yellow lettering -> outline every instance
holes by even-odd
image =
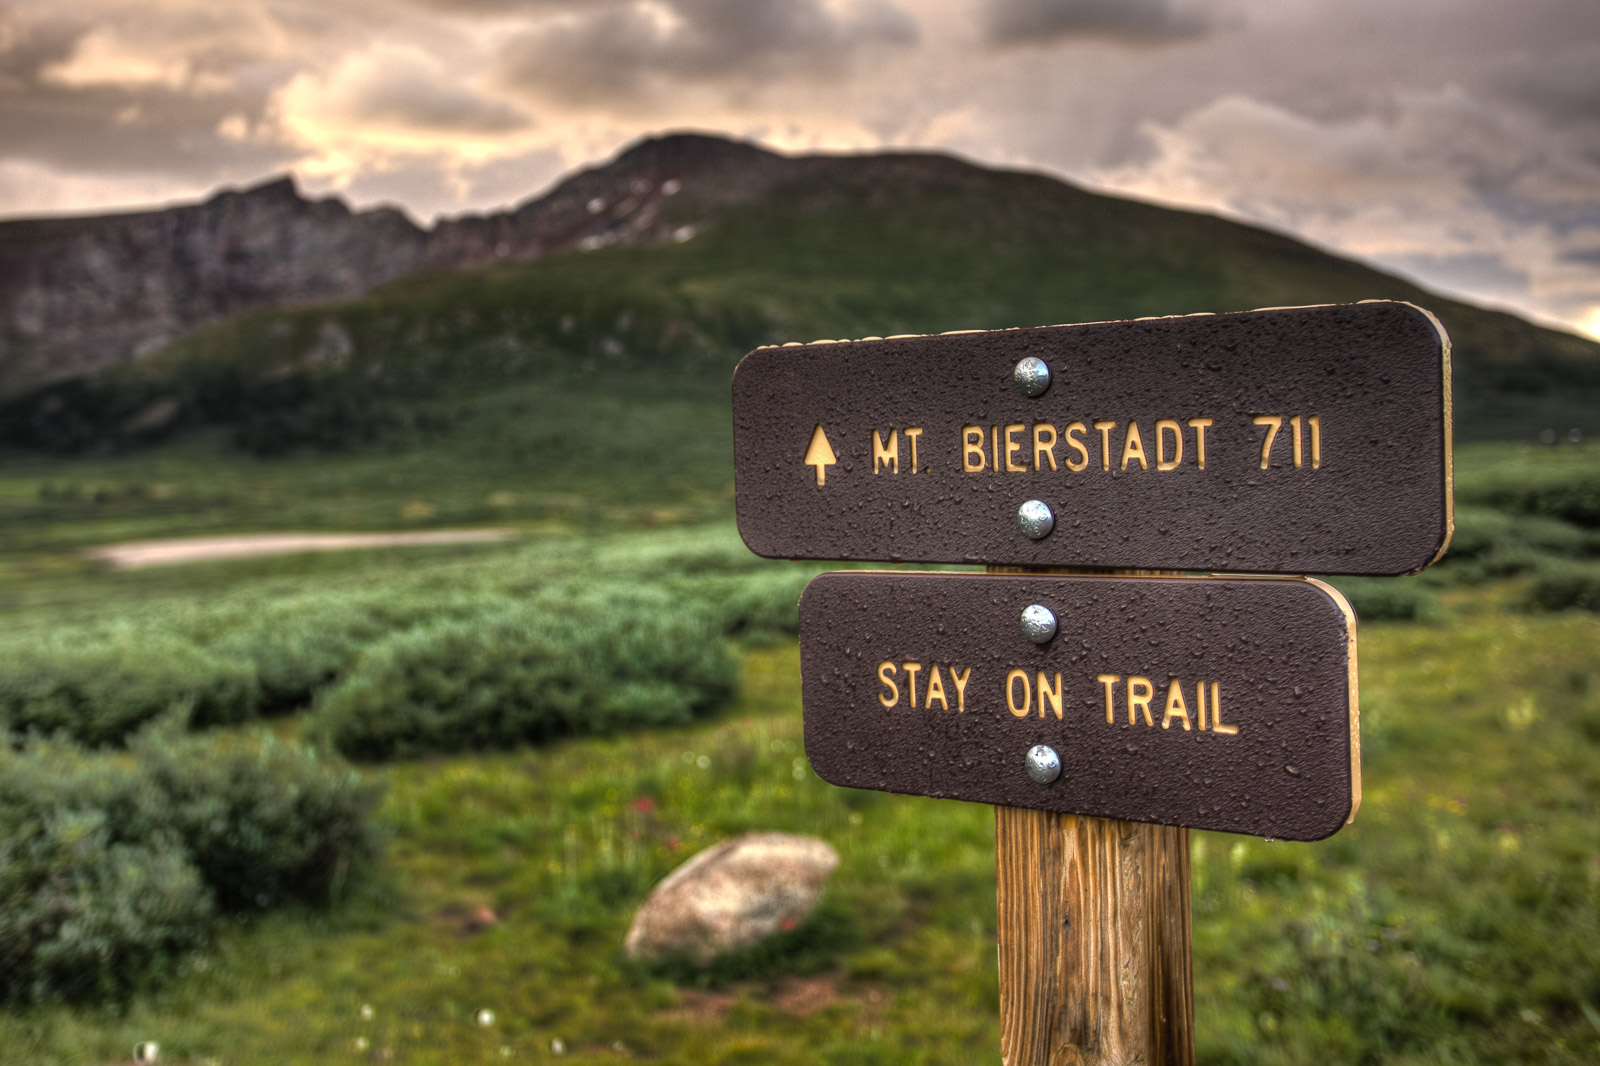
[[[1098,421],[1093,424],[1095,430],[1099,432],[1101,440],[1102,471],[1110,471],[1110,454],[1109,431],[1116,426],[1116,421]]]
[[[1293,464],[1297,470],[1303,467],[1302,422],[1301,416],[1295,415],[1290,420],[1292,435]]]
[[[1020,718],[1029,716],[1032,695],[1030,683],[1026,671],[1014,667],[1006,676],[1006,695],[1008,707],[1013,716]],[[1020,680],[1023,686],[1023,699],[1019,702],[1014,699],[1015,683]]]
[[[1196,430],[1196,447],[1198,468],[1204,471],[1206,464],[1205,437],[1205,428],[1213,424],[1213,420],[1209,418],[1195,418],[1187,420],[1186,424]]]
[[[1072,422],[1064,430],[1065,439],[1069,448],[1079,456],[1078,460],[1067,459],[1063,462],[1069,471],[1080,472],[1087,468],[1089,460],[1089,455],[1080,435],[1086,432],[1087,428],[1083,422]]]
[[[1054,427],[1048,423],[1036,423],[1033,427],[1033,462],[1035,471],[1043,470],[1040,460],[1041,454],[1047,459],[1052,471],[1058,470],[1057,463],[1053,453],[1053,449],[1057,441],[1057,436]]]
[[[1270,462],[1270,453],[1277,434],[1282,424],[1282,416],[1254,416],[1253,421],[1255,425],[1269,427],[1262,445],[1260,464],[1260,469],[1268,469]]]
[[[1320,417],[1312,414],[1308,419],[1311,430],[1311,449],[1313,469],[1320,469]]]
[[[1220,712],[1220,687],[1219,682],[1212,681],[1211,686],[1211,709],[1214,732],[1230,735],[1235,735],[1240,731],[1237,726],[1227,725],[1222,722]]]
[[[1153,727],[1153,722],[1149,707],[1150,701],[1153,695],[1153,685],[1146,677],[1130,676],[1127,683],[1127,711],[1129,725],[1135,724],[1135,707],[1141,709],[1145,725]]]
[[[1136,421],[1130,421],[1121,456],[1120,467],[1122,471],[1127,471],[1130,458],[1136,457],[1142,470],[1149,470],[1139,430]]]
[[[940,672],[936,664],[930,667],[930,676],[927,683],[924,707],[931,710],[933,700],[937,699],[941,704],[942,709],[948,711],[948,703],[946,699]]]
[[[1061,720],[1063,716],[1061,692],[1061,675],[1058,671],[1054,676],[1054,690],[1050,688],[1046,675],[1041,670],[1036,676],[1038,691],[1038,709],[1040,718],[1046,717],[1046,701],[1047,697],[1057,719]]]
[[[1183,439],[1182,428],[1177,421],[1169,419],[1161,419],[1156,422],[1156,435],[1157,467],[1158,471],[1169,471],[1177,468],[1181,463],[1183,455]],[[1172,458],[1168,460],[1165,453],[1165,435],[1167,431],[1171,433],[1175,442],[1175,447]]]
[[[1116,684],[1121,681],[1120,675],[1101,674],[1097,676],[1096,681],[1104,686],[1106,721],[1109,724],[1114,722],[1113,703],[1114,689]]]
[[[878,665],[877,676],[889,692],[877,695],[881,704],[886,708],[893,708],[899,701],[899,687],[889,675],[897,673],[897,668],[893,662],[885,661]]]
[[[906,438],[910,441],[911,461],[911,474],[919,473],[918,460],[918,439],[923,432],[923,427],[909,427],[904,430]]]
[[[958,713],[964,713],[964,691],[971,672],[971,667],[957,674],[956,667],[950,666],[950,673],[958,695]]]
[[[1014,434],[1022,432],[1027,428],[1025,424],[1007,424],[1004,429],[1005,447],[1005,471],[1009,473],[1014,472],[1025,472],[1026,466],[1013,462],[1013,454],[1025,446],[1024,443],[1013,439]]]
[[[1206,682],[1200,680],[1196,685],[1196,698],[1199,728],[1200,731],[1207,731]]]
[[[1001,471],[1001,465],[998,441],[998,431],[999,427],[995,425],[991,425],[990,440],[990,457],[992,465],[992,469],[997,473]]]
[[[983,449],[983,434],[980,426],[968,425],[963,427],[963,471],[968,473],[979,472],[985,469],[985,459]]]
[[[1182,691],[1182,684],[1180,680],[1174,678],[1170,680],[1162,723],[1163,730],[1169,728],[1171,720],[1175,717],[1181,717],[1183,731],[1191,731],[1191,722]]]
[[[908,708],[916,709],[916,674],[922,669],[922,664],[914,662],[906,662],[901,665],[907,676],[907,683],[909,696],[908,701]]]
[[[886,442],[877,430],[872,431],[874,460],[873,464],[874,474],[880,473],[883,467],[892,465],[892,473],[899,474],[899,434],[897,429],[892,429]]]

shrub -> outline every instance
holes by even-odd
[[[466,621],[451,620],[422,626],[371,648],[348,676],[327,694],[312,730],[348,756],[371,759],[536,742],[571,733],[607,733],[634,726],[683,722],[724,700],[736,688],[737,670],[728,645],[712,619],[658,589],[593,583],[580,588],[552,590],[531,601]]]
[[[1524,595],[1523,604],[1529,610],[1556,611],[1575,608],[1600,613],[1600,568],[1572,563],[1548,566],[1537,576]]]
[[[15,1003],[59,999],[88,1000],[120,997],[155,976],[174,953],[202,942],[213,913],[213,900],[178,841],[168,833],[145,840],[128,840],[114,816],[127,811],[137,789],[134,772],[63,746],[39,746],[22,753],[0,745],[0,1001]]]
[[[1506,484],[1492,487],[1477,493],[1478,501],[1503,510],[1555,518],[1591,529],[1600,529],[1600,477],[1586,472],[1565,480],[1542,483]]]
[[[1437,617],[1442,610],[1433,594],[1412,578],[1359,578],[1340,577],[1325,579],[1336,586],[1349,602],[1359,621],[1424,621]]]
[[[218,907],[235,908],[290,898],[321,902],[334,894],[344,873],[369,861],[378,845],[367,824],[378,794],[347,771],[327,765],[307,748],[276,743],[270,738],[183,738],[169,732],[135,742],[135,758],[91,753],[66,743],[0,744],[0,1003],[119,1000],[169,971],[177,954],[205,942]]]
[[[1541,569],[1553,559],[1579,557],[1591,552],[1595,535],[1562,520],[1536,515],[1515,515],[1484,508],[1466,507],[1458,512],[1455,532],[1443,563],[1447,572],[1468,583],[1521,574]]]
[[[132,835],[146,839],[170,832],[182,840],[191,860],[224,909],[259,907],[286,900],[325,904],[338,896],[354,870],[376,854],[379,842],[369,823],[381,796],[381,786],[363,781],[352,769],[329,763],[309,746],[279,742],[273,736],[196,738],[154,732],[138,738],[131,747],[141,773],[151,786],[143,795],[158,798],[159,806],[140,808]]]
[[[230,656],[209,652],[171,632],[146,632],[132,626],[64,628],[41,634],[22,634],[0,643],[0,729],[48,734],[60,732],[89,745],[115,743],[160,715],[177,712],[198,726],[240,721],[255,714],[258,694],[255,673],[250,664]]]
[[[229,617],[219,616],[197,620],[192,634],[216,653],[253,664],[260,688],[261,713],[284,712],[309,705],[315,694],[345,671],[368,645],[430,618],[469,616],[505,602],[501,597],[421,594],[402,589],[387,589],[375,594],[312,594],[253,604]]]
[[[816,570],[785,568],[738,575],[719,575],[679,579],[669,582],[666,587],[687,602],[694,602],[717,620],[728,635],[751,635],[794,634],[798,632],[798,602],[805,585],[815,574]]]

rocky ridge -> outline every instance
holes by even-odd
[[[549,192],[503,213],[447,219],[425,230],[391,207],[354,212],[339,198],[306,199],[286,176],[243,190],[224,191],[199,204],[103,217],[0,221],[0,398],[85,374],[157,349],[194,328],[243,311],[353,298],[390,281],[418,272],[469,269],[506,261],[528,261],[556,251],[686,237],[694,230],[665,222],[661,208],[670,197],[703,210],[752,199],[779,181],[841,160],[782,157],[754,146],[709,136],[680,134],[641,141],[605,165],[574,174]]]

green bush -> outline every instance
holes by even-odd
[[[319,593],[249,604],[224,615],[205,616],[192,623],[192,635],[215,653],[252,663],[260,685],[260,712],[269,714],[306,707],[318,692],[351,666],[366,646],[429,619],[470,616],[506,602],[500,596],[420,593],[405,589],[386,589],[370,594]]]
[[[1576,558],[1593,552],[1596,535],[1562,520],[1538,515],[1512,514],[1481,507],[1464,507],[1457,512],[1455,533],[1443,562],[1443,569],[1458,580],[1473,583],[1537,571],[1555,559]]]
[[[1559,480],[1546,481],[1535,479],[1531,483],[1495,485],[1475,493],[1477,501],[1505,511],[1550,517],[1591,529],[1600,529],[1600,478],[1590,471]]]
[[[131,750],[158,806],[138,809],[134,835],[147,838],[170,832],[182,840],[190,859],[225,910],[260,907],[287,900],[325,904],[338,896],[355,868],[375,854],[379,843],[369,822],[381,797],[381,786],[364,782],[352,769],[329,763],[309,746],[279,742],[273,736],[198,738],[151,733],[136,739]]]
[[[631,727],[684,722],[728,698],[737,686],[737,667],[715,619],[661,590],[609,584],[592,584],[579,588],[552,590],[531,601],[469,620],[451,620],[422,626],[372,647],[350,674],[327,694],[311,730],[348,756],[373,759],[537,742],[573,733],[608,733]]]
[[[101,1001],[120,998],[171,971],[177,954],[206,941],[216,910],[252,907],[292,899],[321,903],[334,895],[347,874],[375,855],[378,842],[368,824],[379,793],[347,770],[328,765],[309,749],[258,738],[151,736],[136,741],[133,758],[92,753],[65,743],[0,744],[0,1002]]]
[[[1523,604],[1527,609],[1538,611],[1554,611],[1577,609],[1600,613],[1600,567],[1586,566],[1575,563],[1548,566],[1537,576],[1524,595]]]
[[[81,742],[98,745],[118,742],[156,717],[173,712],[182,713],[194,727],[241,721],[256,714],[258,692],[255,671],[247,661],[203,649],[177,634],[129,626],[63,628],[44,633],[22,633],[0,643],[0,729],[47,734],[61,732]]]
[[[1324,579],[1336,586],[1349,602],[1359,621],[1425,621],[1438,617],[1442,611],[1435,596],[1414,578],[1362,578],[1339,577]]]
[[[666,587],[685,601],[695,603],[719,621],[724,632],[730,635],[755,635],[797,634],[798,630],[798,602],[805,585],[817,573],[813,568],[797,569],[784,568],[737,575],[721,574],[670,581]]]

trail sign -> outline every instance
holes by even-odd
[[[745,541],[757,554],[778,557],[1234,572],[1393,575],[1420,570],[1443,553],[1451,526],[1448,338],[1431,314],[1407,303],[1368,303],[756,349],[740,363],[733,384],[738,523]]]
[[[809,584],[800,603],[801,663],[806,753],[818,775],[836,785],[1297,840],[1321,840],[1353,817],[1360,790],[1354,619],[1339,593],[1316,581],[1296,580],[857,572],[824,573]]]

